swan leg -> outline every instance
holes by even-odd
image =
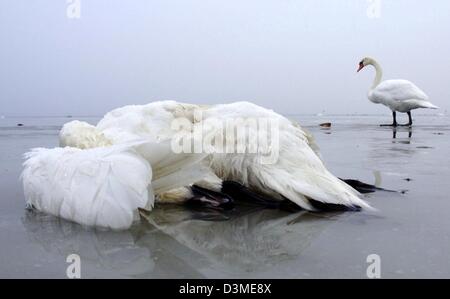
[[[237,182],[231,181],[223,181],[222,186],[222,192],[223,192],[235,200],[235,201],[245,205],[258,207],[264,209],[277,209],[289,212],[296,212],[304,210],[299,206],[293,202],[286,198],[280,195],[282,199],[273,198],[269,196],[263,194],[257,193],[249,188]]]
[[[282,196],[281,200],[257,193],[242,184],[232,181],[224,181],[222,191],[231,197],[237,202],[261,207],[267,209],[277,209],[289,212],[295,212],[302,211],[302,208],[290,200]],[[336,204],[325,203],[308,198],[309,201],[314,208],[320,211],[358,211],[362,209],[357,206],[348,206]],[[370,185],[362,183],[358,181],[361,185],[370,186]],[[374,186],[375,189],[378,189]]]
[[[278,200],[274,198],[271,198],[262,194],[258,194],[247,187],[237,182],[231,181],[222,181],[222,192],[231,197],[234,201],[247,204],[261,206],[271,209],[275,209],[280,208],[280,203],[281,205],[282,200]]]
[[[215,222],[220,221],[225,221],[230,220],[230,217],[223,212],[224,211],[220,211],[213,209],[201,209],[197,211],[192,211],[192,213],[190,217],[189,216],[189,220],[194,220],[211,221]]]
[[[409,111],[407,112],[409,120],[407,124],[403,124],[400,126],[412,126],[413,123],[412,118],[411,111]]]
[[[396,119],[396,111],[393,111],[392,113],[393,119],[393,123],[391,124],[381,124],[380,126],[384,127],[385,126],[396,127],[398,125]]]
[[[191,189],[193,196],[184,203],[189,206],[207,208],[219,210],[228,210],[234,208],[234,203],[233,199],[229,196],[221,192],[213,191],[196,185],[192,185]]]
[[[345,179],[339,178],[343,181],[359,192],[363,194],[372,193],[379,191],[395,192],[396,191],[381,188],[374,185],[369,184],[353,179]]]

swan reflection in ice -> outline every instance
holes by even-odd
[[[252,209],[244,210],[228,215],[229,220],[217,221],[196,220],[199,215],[194,211],[178,206],[166,206],[157,208],[148,214],[142,214],[141,223],[133,226],[130,230],[118,232],[89,229],[64,220],[34,212],[28,211],[23,219],[23,223],[32,241],[39,244],[46,251],[55,252],[63,257],[73,253],[79,254],[84,265],[88,264],[97,269],[110,272],[113,276],[126,277],[176,278],[227,277],[243,277],[252,273],[268,271],[274,265],[295,260],[328,225],[334,223],[336,219],[345,215],[338,213],[317,215],[306,212],[290,213],[281,211]],[[88,273],[83,277],[95,276]]]
[[[31,241],[40,245],[44,251],[61,257],[61,261],[65,261],[66,257],[71,254],[79,254],[81,261],[81,267],[82,278],[88,278],[92,277],[85,271],[85,265],[89,265],[94,268],[103,270],[115,277],[137,275],[152,271],[154,267],[154,262],[149,250],[136,244],[132,234],[128,231],[109,231],[92,228],[87,228],[75,223],[56,217],[38,212],[34,210],[27,210],[22,220],[24,226]],[[62,269],[61,274],[65,275],[65,269]]]
[[[412,137],[413,130],[412,127],[405,127],[405,130],[399,130],[395,127],[393,127],[392,130],[392,139],[397,139],[397,133],[398,131],[401,133],[405,132],[405,135],[407,132],[407,139],[399,142],[401,143],[410,144],[410,140]],[[404,139],[403,137],[402,139]],[[394,140],[393,142],[395,142]]]

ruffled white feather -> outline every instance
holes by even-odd
[[[112,146],[83,149],[69,147],[49,149],[41,148],[34,149],[24,155],[25,159],[22,177],[25,197],[28,204],[41,211],[47,213],[88,226],[95,226],[116,229],[124,229],[130,227],[133,222],[138,208],[152,209],[154,204],[154,194],[167,190],[188,185],[202,178],[202,172],[198,165],[201,155],[183,155],[171,154],[168,143],[154,143],[142,141]],[[152,171],[152,163],[157,170],[169,157],[176,167],[162,173]],[[150,162],[142,157],[138,150],[144,146],[148,154],[154,151],[155,157]]]
[[[312,135],[302,129],[300,125],[272,111],[248,102],[239,102],[207,107],[168,101],[161,101],[148,104],[127,106],[110,111],[98,124],[97,128],[104,136],[115,143],[119,143],[136,138],[155,140],[170,140],[176,132],[171,126],[173,120],[179,117],[183,117],[191,121],[193,126],[212,119],[224,122],[228,119],[243,119],[242,126],[247,126],[248,131],[253,129],[245,120],[262,118],[275,120],[279,127],[279,157],[273,164],[261,164],[262,154],[217,153],[209,155],[202,163],[211,169],[210,173],[205,172],[205,178],[198,183],[208,186],[216,186],[220,190],[220,180],[232,180],[237,181],[259,192],[267,194],[275,198],[286,197],[305,209],[314,210],[311,204],[310,199],[326,203],[338,204],[351,207],[355,206],[370,208],[368,204],[362,200],[359,193],[348,185],[337,178],[328,171],[319,157],[318,148],[314,142]],[[259,129],[255,131],[249,131],[251,136],[272,136],[269,132]],[[167,169],[173,166],[169,163],[162,168]],[[186,192],[177,192],[174,194],[186,194]],[[144,157],[147,151],[141,151]]]

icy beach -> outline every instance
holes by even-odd
[[[450,204],[448,179],[450,175],[450,118],[446,116],[416,115],[414,127],[383,128],[378,125],[389,121],[389,116],[316,116],[294,115],[289,117],[297,120],[315,136],[323,158],[328,168],[339,177],[357,179],[395,192],[379,191],[364,198],[379,211],[313,214],[305,212],[293,213],[270,210],[249,210],[223,215],[221,221],[204,221],[208,216],[180,207],[160,206],[127,231],[117,232],[88,229],[73,223],[25,209],[22,186],[19,178],[23,153],[36,146],[54,147],[58,145],[57,133],[62,124],[71,118],[0,118],[0,241],[2,245],[0,260],[0,278],[66,278],[67,255],[78,254],[81,258],[81,278],[112,277],[173,278],[366,278],[367,257],[373,253],[381,257],[381,278],[450,278]],[[93,123],[99,119],[76,117]],[[331,127],[319,127],[323,122],[331,122]]]

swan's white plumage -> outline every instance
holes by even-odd
[[[366,66],[371,65],[375,68],[376,74],[372,85],[368,93],[368,97],[371,102],[378,104],[382,104],[390,108],[391,110],[405,113],[418,108],[426,108],[437,109],[439,108],[430,102],[429,103],[428,97],[423,91],[410,81],[398,79],[396,80],[390,80],[382,81],[383,72],[381,67],[375,59],[366,56],[359,64],[358,72]]]
[[[370,90],[368,96],[371,101],[375,103],[380,103],[387,106],[394,111],[407,112],[413,109],[422,108],[428,108],[435,109],[439,108],[428,101],[428,96],[412,82],[405,80],[387,80],[382,82],[373,89]]]
[[[106,137],[105,135],[98,131],[96,127],[89,124],[85,122],[75,120],[65,124],[60,131],[59,136],[60,146],[64,147],[67,146],[83,149],[105,146],[109,146],[113,144],[111,140]]]
[[[152,207],[154,198],[148,192],[147,188],[151,182],[152,172],[150,165],[131,148],[109,148],[103,147],[83,150],[76,148],[65,147],[51,149],[37,148],[26,154],[25,168],[22,174],[25,195],[27,202],[40,211],[64,218],[84,225],[104,227],[118,229],[129,227],[133,220],[133,213],[137,208]]]
[[[65,124],[60,132],[60,142],[61,146],[69,146],[81,148],[94,148],[100,146],[128,144],[137,140],[146,140],[135,147],[137,152],[152,166],[154,179],[166,176],[174,172],[190,167],[191,171],[198,171],[201,167],[198,163],[207,156],[202,153],[198,154],[182,153],[175,154],[172,149],[170,139],[173,134],[170,129],[170,124],[173,119],[173,115],[168,113],[162,109],[152,109],[148,111],[140,106],[133,105],[124,107],[111,111],[101,120],[97,126],[93,126],[84,122],[74,121]],[[98,143],[94,142],[98,139]]]
[[[196,183],[209,187],[213,186],[220,191],[220,180],[232,180],[240,182],[257,191],[280,199],[284,196],[304,208],[310,210],[314,209],[309,200],[313,199],[321,202],[369,208],[368,204],[361,199],[359,193],[330,173],[326,168],[318,155],[318,150],[311,135],[301,128],[301,126],[272,111],[248,102],[240,102],[211,106],[200,106],[169,101],[161,101],[148,104],[127,106],[110,111],[98,124],[97,128],[104,136],[116,143],[136,138],[168,140],[172,138],[176,132],[170,127],[174,118],[183,117],[190,120],[194,126],[206,121],[213,119],[224,122],[228,119],[243,119],[242,125],[246,126],[246,120],[262,118],[275,120],[279,126],[279,159],[272,164],[261,164],[261,154],[227,154],[217,153],[209,155],[202,163],[210,168],[213,172],[206,174],[204,179]],[[250,131],[250,137],[268,133],[263,131]],[[189,192],[178,189],[174,194],[185,194]],[[173,200],[173,194],[161,197]],[[249,126],[249,130],[254,129]]]
[[[155,102],[144,105],[130,105],[115,109],[108,113],[101,119],[97,125],[97,129],[110,139],[115,143],[122,143],[138,137],[142,139],[147,139],[166,140],[172,138],[175,132],[171,127],[173,120],[177,118],[182,118],[193,119],[193,111],[200,106],[188,104],[184,104],[173,101],[163,101],[159,102]]]
[[[306,210],[315,210],[310,200],[353,207],[371,208],[360,197],[359,193],[330,173],[319,158],[317,148],[311,135],[302,129],[300,125],[272,111],[247,102],[241,102],[207,107],[170,101],[122,107],[109,112],[95,127],[84,122],[74,121],[65,124],[60,133],[61,148],[49,149],[35,149],[25,155],[24,170],[22,174],[26,200],[39,210],[86,225],[123,229],[131,226],[137,208],[152,209],[155,193],[162,201],[179,202],[192,196],[187,186],[194,183],[220,192],[222,179],[237,181],[258,192],[267,194],[276,199],[287,198]],[[176,118],[186,118],[192,126],[184,129],[188,135],[197,127],[211,120],[221,122],[240,119],[240,125],[248,131],[248,138],[263,136],[269,138],[269,143],[279,145],[277,159],[268,164],[261,163],[264,153],[232,153],[192,154],[188,153],[174,154],[171,141],[178,132],[171,127]],[[263,119],[275,121],[278,127],[278,135],[274,136],[269,128],[253,127],[246,120]],[[205,134],[211,131],[201,131]]]
[[[198,164],[201,155],[181,155],[171,154],[177,158],[171,157],[170,143],[166,142],[159,143],[141,141],[112,146],[83,149],[69,147],[49,149],[41,148],[34,149],[25,155],[24,170],[22,175],[25,197],[28,204],[41,211],[85,225],[119,229],[127,228],[132,224],[137,208],[152,209],[154,202],[154,194],[185,186],[203,178],[203,171]],[[139,151],[144,146],[148,154],[154,152],[156,156],[149,160],[143,158]],[[161,171],[161,164],[165,164],[165,159],[171,159],[175,167]]]
[[[189,134],[193,132],[195,126],[194,111],[206,108],[207,107],[191,104],[181,103],[174,101],[160,101],[151,103],[144,105],[130,105],[115,109],[107,113],[98,123],[96,127],[99,132],[115,144],[120,144],[137,138],[147,140],[161,140],[165,141],[172,140],[179,131],[172,128],[173,121],[180,118],[188,119],[192,124],[192,128],[186,128],[184,133]],[[220,191],[221,187],[221,181],[207,165],[207,158],[201,162],[199,166],[203,171],[203,177],[195,183],[200,186],[216,191]],[[184,196],[186,200],[192,195],[189,190],[178,189],[173,192],[163,193],[158,193],[158,200],[172,202],[176,196]],[[157,178],[160,172],[166,172],[178,167],[172,159],[166,158],[155,171]],[[156,156],[153,152],[145,150],[145,147],[141,147],[138,151],[147,159],[152,159]],[[189,155],[194,162],[202,160],[206,155]],[[171,157],[176,160],[181,156],[186,155],[182,153]]]
[[[214,106],[204,112],[204,120],[212,117],[221,119],[234,118],[248,119],[253,118],[275,119],[279,127],[279,156],[275,163],[267,164],[259,163],[261,154],[213,154],[211,160],[211,166],[218,176],[224,179],[237,181],[260,192],[268,194],[274,197],[280,194],[304,208],[310,210],[314,210],[309,198],[320,202],[369,208],[368,204],[361,199],[358,192],[337,178],[328,171],[319,157],[314,151],[315,145],[310,134],[303,131],[299,125],[272,111],[247,102],[239,102],[235,103]],[[267,134],[259,129],[258,132],[252,132],[249,134]]]

